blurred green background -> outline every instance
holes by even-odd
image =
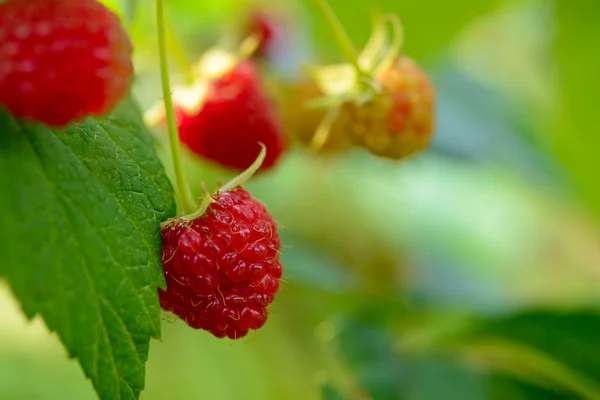
[[[369,17],[373,11],[395,12],[402,20],[406,35],[405,53],[417,60],[432,77],[438,90],[437,132],[431,149],[401,164],[379,159],[359,150],[335,156],[318,156],[299,146],[293,150],[274,173],[257,177],[247,185],[266,204],[283,227],[285,281],[266,327],[233,344],[164,317],[162,340],[151,343],[144,399],[384,399],[437,400],[600,399],[600,185],[600,147],[598,123],[600,4],[597,0],[463,0],[329,0],[357,45],[363,45],[370,31]],[[56,336],[48,333],[40,321],[27,322],[5,286],[0,287],[0,399],[92,399],[96,396],[76,362],[68,359]],[[274,86],[295,79],[303,62],[337,62],[342,59],[333,38],[313,0],[270,2],[288,16],[292,38],[267,71]],[[167,5],[175,35],[181,40],[184,56],[194,61],[206,48],[225,39],[255,3],[232,0],[168,0]],[[106,1],[126,19],[136,47],[137,79],[134,90],[146,110],[160,99],[153,9],[146,1]],[[229,173],[190,158],[188,162],[190,182],[207,181],[212,188]],[[182,82],[181,59],[171,61],[175,81]]]

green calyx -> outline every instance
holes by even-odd
[[[347,61],[343,64],[306,67],[306,72],[316,84],[324,95],[306,103],[307,108],[327,108],[328,112],[318,127],[311,141],[311,148],[318,150],[322,149],[327,142],[332,128],[343,105],[351,102],[358,105],[368,103],[381,94],[380,76],[387,70],[392,67],[400,55],[404,37],[401,22],[395,14],[374,15],[373,30],[366,45],[360,53],[356,52],[345,30],[325,0],[316,0],[332,28]]]
[[[362,51],[347,63],[334,65],[307,67],[307,72],[325,96],[310,101],[307,106],[311,108],[329,108],[348,101],[353,101],[360,104],[368,101],[381,92],[378,77],[393,65],[401,51],[404,36],[402,26],[397,16],[392,14],[374,16],[374,27],[369,39]]]
[[[267,152],[266,146],[262,143],[258,142],[258,145],[262,148],[254,162],[244,171],[222,186],[216,191],[215,195],[232,190],[243,185],[247,181],[259,170],[263,163]],[[212,203],[215,201],[212,194],[208,190],[205,183],[201,182],[203,193],[202,197],[200,199],[200,205],[197,210],[179,218],[188,221],[190,221],[203,216],[207,211]]]

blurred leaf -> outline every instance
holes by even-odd
[[[350,316],[343,318],[337,326],[336,346],[338,351],[356,378],[358,385],[371,395],[372,399],[398,399],[406,384],[407,367],[392,350],[393,338],[390,330],[385,330],[377,320],[383,317],[377,308],[370,308],[367,312],[363,312],[361,317]]]
[[[493,373],[481,369],[469,367],[448,358],[435,357],[416,361],[411,365],[412,377],[408,400],[547,400],[564,400],[568,399],[575,400],[575,397],[571,397],[530,384],[519,381],[510,376]]]
[[[581,374],[586,375],[600,385],[600,322],[600,313],[595,311],[560,312],[543,311],[518,314],[510,317],[491,320],[482,327],[478,335],[501,338],[529,346],[545,353]]]
[[[564,190],[564,171],[547,151],[530,138],[534,135],[527,126],[530,122],[531,114],[523,115],[519,105],[511,103],[509,98],[500,95],[497,91],[478,82],[461,70],[455,63],[442,63],[433,75],[434,82],[437,90],[437,130],[433,139],[432,150],[438,153],[446,154],[470,163],[502,165],[531,182],[557,193]]]
[[[321,386],[321,399],[324,400],[350,400],[350,398],[349,397],[338,390],[332,385],[330,383],[326,383]]]
[[[494,374],[488,378],[487,385],[490,400],[576,400],[581,398],[568,394],[555,392],[526,383],[518,381],[507,376],[498,374]]]
[[[538,118],[545,118],[552,113],[552,109],[557,103],[554,71],[549,66],[548,53],[553,43],[555,30],[554,21],[554,1],[529,0],[527,1],[515,1],[500,8],[496,11],[474,21],[457,39],[450,52],[454,60],[475,79],[494,88],[496,97],[507,96],[529,125],[536,123]]]
[[[403,341],[399,351],[393,342],[389,340],[385,321],[391,308],[381,305],[370,309],[361,317],[347,317],[339,324],[336,339],[337,349],[356,378],[358,385],[366,390],[373,399],[443,400],[501,400],[570,398],[571,393],[591,399],[597,399],[593,384],[540,352],[524,346],[481,337],[469,329],[470,324],[464,325],[465,329],[452,331],[438,326],[432,326],[432,337],[442,340],[432,347],[428,347],[433,342]],[[406,317],[396,313],[396,318],[401,320]],[[443,332],[436,333],[439,327]]]
[[[427,358],[420,360],[414,360],[409,366],[411,379],[409,387],[407,389],[408,395],[407,400],[485,400],[489,399],[486,392],[485,381],[483,376],[467,369],[463,366],[454,361],[444,358]]]
[[[600,40],[600,26],[596,18],[600,13],[600,2],[593,0],[580,0],[575,2],[564,0],[557,0],[555,13],[557,25],[555,53],[558,59],[558,75],[560,90],[557,95],[560,100],[560,107],[556,112],[556,119],[551,120],[546,128],[552,133],[552,124],[557,122],[558,134],[552,142],[557,152],[571,172],[572,177],[581,193],[598,215],[600,211],[600,188],[596,171],[600,170],[600,144],[598,137],[597,99],[600,92],[600,81],[597,74],[600,69],[600,57],[595,50]]]
[[[282,231],[280,235],[284,244],[294,243],[284,250],[281,255],[281,261],[285,268],[285,279],[290,281],[297,285],[302,284],[312,286],[321,290],[325,290],[331,293],[341,293],[354,291],[359,287],[360,283],[357,277],[345,268],[332,254],[328,254],[323,250],[307,244],[287,231]]]
[[[199,18],[206,18],[207,14],[218,13],[222,16],[226,16],[228,12],[230,12],[242,2],[239,0],[223,0],[199,2],[196,0],[169,0],[169,4],[170,8],[182,14],[187,14]]]
[[[354,41],[356,46],[360,48],[365,45],[372,27],[370,21],[371,14],[377,11],[395,13],[399,16],[404,27],[406,37],[404,50],[413,57],[420,59],[434,56],[443,51],[464,26],[480,15],[491,11],[500,5],[512,0],[464,0],[458,7],[456,2],[451,0],[432,0],[410,1],[384,0],[367,3],[361,0],[328,0]],[[313,19],[315,26],[315,37],[319,38],[318,43],[328,56],[336,46],[331,29],[327,26],[323,17],[319,14],[316,6],[309,1],[307,7],[313,15]],[[341,56],[338,50],[336,59],[340,60]]]
[[[597,334],[600,330],[600,317],[598,313],[583,310],[566,313],[547,311],[528,312],[510,316],[491,318],[464,318],[446,313],[434,314],[427,317],[423,311],[411,310],[411,315],[400,328],[398,348],[409,359],[452,354],[465,365],[487,373],[499,373],[537,387],[567,396],[586,399],[600,399],[600,386],[598,358],[592,351],[600,348],[600,340]]]
[[[534,348],[505,340],[493,338],[478,338],[465,345],[462,349],[462,356],[468,361],[482,366],[490,370],[508,374],[517,378],[563,393],[571,393],[584,399],[595,400],[600,399],[600,386],[586,375],[580,374],[558,360]]]
[[[4,257],[0,265],[0,276],[6,278],[29,318],[40,313],[49,328],[56,331],[72,357],[77,357],[101,398],[135,399],[144,386],[144,374],[150,338],[160,336],[159,304],[156,288],[164,282],[160,260],[160,223],[175,213],[172,188],[155,153],[154,144],[143,124],[137,104],[126,99],[113,114],[104,119],[88,119],[67,129],[52,129],[14,119],[7,112],[0,112],[0,189],[0,250]]]

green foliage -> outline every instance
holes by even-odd
[[[446,357],[426,357],[410,364],[412,379],[409,386],[405,390],[407,393],[406,398],[409,400],[430,400],[435,399],[456,400],[489,400],[486,384],[486,378],[484,374],[468,369],[460,363]]]
[[[503,400],[507,399],[514,400],[572,400],[581,399],[576,395],[559,393],[516,380],[504,375],[497,374],[489,377],[487,384],[490,400]]]
[[[397,341],[391,340],[390,321],[386,322],[379,317],[389,313],[389,307],[370,308],[368,313],[355,313],[363,317],[347,316],[340,319],[336,327],[335,347],[362,388],[374,398],[424,400],[441,398],[448,399],[490,400],[495,399],[544,399],[563,398],[600,399],[600,379],[593,350],[599,346],[596,333],[600,319],[595,312],[582,311],[560,314],[543,311],[522,313],[505,317],[473,319],[460,319],[458,315],[423,319],[424,323],[417,323],[419,316],[404,315],[403,326],[397,332]],[[445,320],[454,322],[453,328],[439,323]]]
[[[136,399],[144,385],[144,371],[150,338],[160,336],[159,308],[156,287],[163,284],[160,257],[159,223],[174,214],[173,191],[153,148],[153,142],[142,122],[139,110],[132,100],[127,100],[107,119],[90,119],[63,130],[54,130],[14,119],[5,112],[0,113],[0,188],[0,210],[0,251],[3,255],[0,274],[7,279],[29,318],[41,314],[50,329],[56,331],[72,357],[78,358],[86,374],[93,382],[101,399]]]
[[[357,378],[357,383],[369,393],[373,398],[382,399],[391,399],[399,397],[403,387],[407,386],[407,374],[405,363],[393,354],[393,337],[389,332],[379,328],[376,321],[364,318],[345,318],[338,327],[337,346],[339,354],[350,367]]]
[[[349,397],[345,395],[329,383],[326,383],[322,385],[321,390],[321,396],[322,400],[349,400]]]
[[[544,310],[521,313],[504,318],[486,320],[476,331],[474,341],[481,337],[513,342],[521,346],[525,346],[547,356],[547,362],[541,358],[529,357],[524,351],[514,359],[512,365],[502,366],[518,374],[523,373],[529,377],[546,381],[550,387],[563,384],[570,390],[578,390],[582,388],[587,393],[578,393],[584,397],[600,398],[600,370],[599,359],[593,352],[600,347],[600,338],[597,334],[600,330],[600,313],[589,310],[562,312]]]
[[[477,17],[493,10],[502,4],[509,3],[511,0],[470,0],[462,1],[459,6],[454,0],[432,0],[412,1],[380,0],[375,3],[366,3],[360,0],[329,0],[330,3],[350,33],[356,46],[363,46],[372,27],[370,23],[366,23],[366,16],[376,12],[394,13],[398,15],[404,27],[406,36],[404,48],[408,54],[418,59],[426,58],[430,59],[445,49],[450,38],[454,37],[470,22]],[[315,18],[315,36],[319,38],[319,44],[323,47],[334,48],[333,39],[329,28],[318,14]],[[306,1],[307,7],[314,7],[311,1]]]
[[[598,154],[597,125],[596,113],[597,107],[597,98],[600,88],[597,72],[600,65],[600,59],[593,50],[600,39],[600,28],[594,17],[600,13],[600,3],[593,0],[582,0],[575,4],[565,1],[557,1],[555,14],[557,23],[556,30],[557,34],[554,51],[557,61],[557,75],[559,84],[557,96],[558,102],[556,116],[552,120],[558,128],[554,130],[552,145],[571,173],[579,191],[597,215],[600,211],[600,190],[597,183],[597,172],[600,168]]]

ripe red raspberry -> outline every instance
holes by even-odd
[[[103,115],[111,111],[126,92],[133,72],[131,43],[117,16],[96,0],[8,0],[0,5],[0,103],[18,117],[26,117],[54,126],[62,126],[90,115]]]
[[[417,64],[407,57],[402,56],[394,64],[380,75],[377,80],[381,87],[381,92],[365,103],[350,101],[343,104],[341,109],[340,116],[333,129],[338,129],[346,132],[349,138],[354,144],[368,148],[373,154],[394,159],[401,159],[409,156],[427,147],[431,138],[434,128],[434,89],[427,75],[419,68]]]
[[[281,122],[274,106],[265,92],[256,67],[251,61],[246,60],[237,64],[224,74],[210,83],[201,107],[197,113],[191,114],[180,107],[178,111],[178,123],[180,140],[196,154],[225,166],[242,171],[251,165],[260,151],[257,141],[264,143],[268,151],[261,169],[268,169],[276,163],[286,148],[286,141]]]
[[[163,309],[174,313],[193,328],[207,330],[217,337],[222,338],[226,336],[233,339],[244,337],[250,329],[258,329],[264,325],[267,319],[267,309],[279,288],[279,280],[283,274],[279,258],[280,241],[275,222],[264,206],[243,189],[239,187],[233,190],[218,193],[204,215],[193,220],[177,219],[169,220],[161,231],[163,246],[162,260],[167,285],[166,290],[159,289],[160,304]]]

